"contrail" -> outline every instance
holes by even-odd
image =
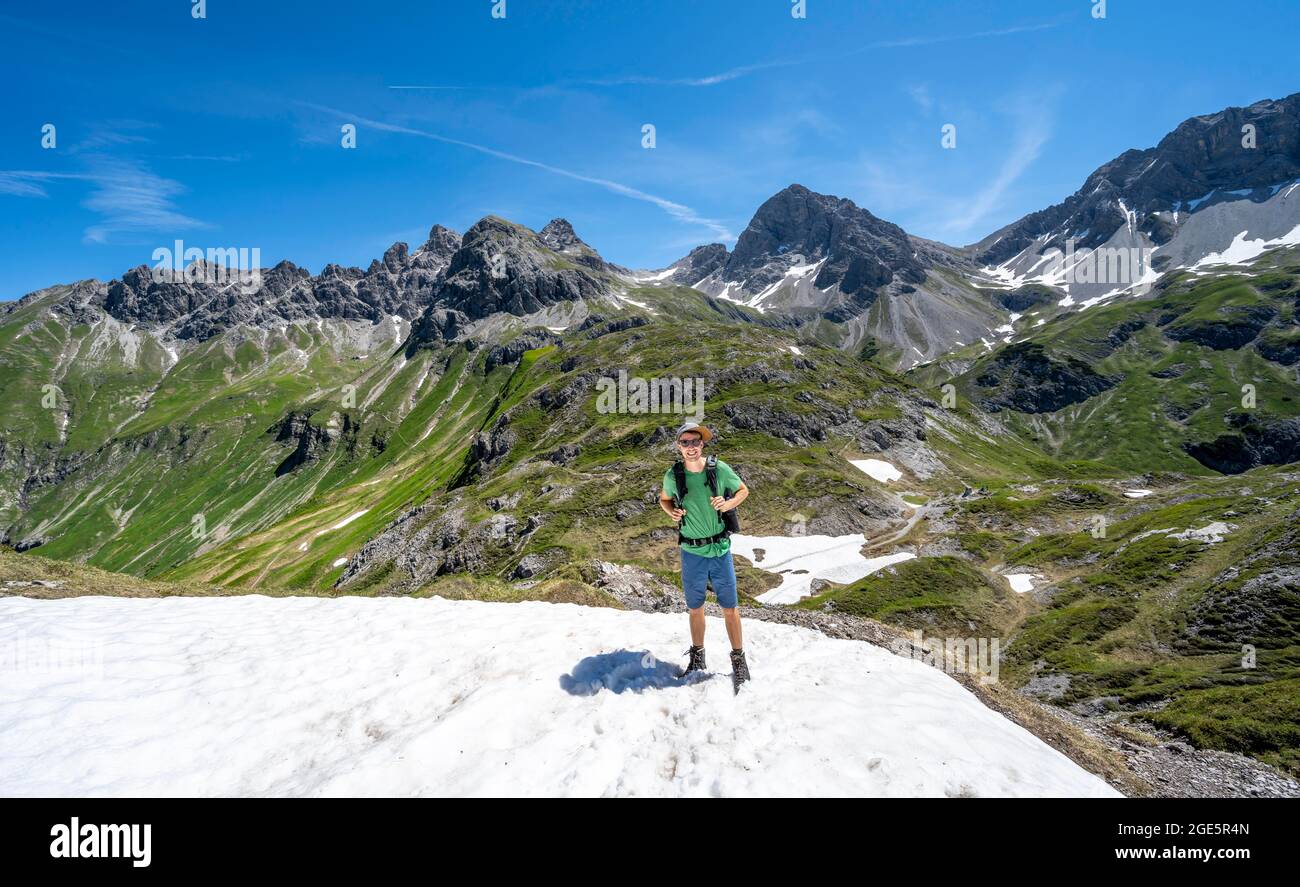
[[[617,194],[653,204],[680,221],[707,227],[721,240],[730,242],[736,239],[721,222],[702,217],[692,208],[611,180],[589,176],[482,145],[429,132],[361,117],[331,107],[305,102],[299,102],[304,106],[383,131],[407,134],[462,147],[490,156],[518,164],[533,167],[557,175],[599,186]]]
[[[772,60],[739,66],[708,76],[671,78],[643,75],[631,75],[609,78],[564,80],[544,85],[548,87],[583,86],[608,87],[631,85],[705,87],[731,81],[761,70],[798,66],[811,62],[849,58],[871,50],[920,46],[1033,32],[1059,27],[1063,21],[1059,20],[963,34],[909,37],[877,41],[843,52]],[[497,89],[510,87],[487,86],[479,87],[429,85],[425,86],[392,86],[391,89],[428,89],[432,90]],[[544,87],[513,87],[519,89]]]

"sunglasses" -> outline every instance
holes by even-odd
[[[693,448],[702,447],[703,441],[699,439],[680,439],[676,442],[684,448]]]

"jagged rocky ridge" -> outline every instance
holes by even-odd
[[[1299,93],[1276,100],[1266,100],[1187,119],[1150,149],[1130,149],[1094,171],[1077,191],[1060,203],[1028,215],[996,231],[968,248],[976,263],[997,282],[1013,286],[1032,281],[1045,282],[1068,292],[1074,303],[1124,293],[1139,281],[1119,278],[1093,281],[1050,273],[1044,258],[1050,250],[1066,251],[1072,243],[1077,254],[1096,249],[1150,250],[1150,279],[1161,272],[1213,262],[1230,253],[1255,252],[1267,245],[1300,242],[1300,197],[1292,188],[1300,179],[1300,97]]]

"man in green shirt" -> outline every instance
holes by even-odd
[[[686,422],[677,431],[677,446],[684,464],[685,490],[678,490],[672,467],[665,473],[660,499],[661,507],[674,521],[678,521],[683,585],[688,608],[691,640],[687,673],[705,669],[703,641],[705,629],[704,609],[706,586],[711,582],[721,608],[732,649],[733,682],[736,689],[750,677],[743,650],[741,625],[737,605],[736,581],[729,536],[720,513],[733,509],[747,498],[750,491],[734,470],[722,460],[716,460],[716,481],[718,496],[713,495],[707,483],[704,445],[713,437],[708,428],[693,422]]]

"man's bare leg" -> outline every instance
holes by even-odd
[[[729,639],[733,650],[743,649],[741,623],[738,608],[723,608],[724,620]],[[701,638],[703,634],[703,629],[701,626]]]
[[[703,646],[703,642],[705,631],[705,624],[704,607],[702,607],[688,610],[692,645],[699,647]]]

